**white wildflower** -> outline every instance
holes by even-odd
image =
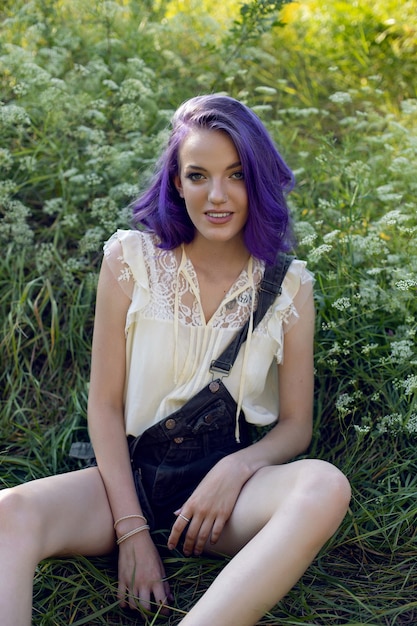
[[[127,183],[121,183],[116,185],[110,189],[109,193],[110,197],[116,200],[122,200],[125,198],[131,199],[136,198],[139,194],[140,189],[138,185]]]
[[[37,269],[41,274],[47,271],[50,267],[55,267],[56,263],[56,251],[52,243],[42,243],[37,246],[35,254],[35,260]]]
[[[34,234],[26,222],[27,217],[31,214],[31,210],[18,200],[4,199],[2,209],[3,217],[0,217],[0,242],[9,243],[13,241],[16,246],[29,249],[32,245]]]
[[[355,423],[354,428],[354,430],[359,434],[357,435],[362,435],[362,436],[367,434],[370,432],[371,428],[369,425],[356,425]]]
[[[27,82],[23,81],[20,81],[12,86],[12,89],[15,96],[20,97],[25,96],[30,90],[30,86]]]
[[[414,345],[412,341],[406,339],[402,340],[396,341],[391,344],[391,358],[393,362],[398,363],[404,363],[408,361],[413,355],[414,351]]]
[[[409,375],[404,381],[400,381],[399,383],[404,389],[404,391],[406,395],[410,395],[412,393],[417,391],[417,375]]]
[[[362,347],[361,352],[363,355],[368,356],[369,356],[370,353],[378,348],[378,344],[374,343],[370,343],[372,344],[366,344],[366,345]]]
[[[259,93],[266,95],[274,95],[278,92],[277,91],[275,88],[267,86],[258,86],[254,88],[256,92]]]
[[[406,430],[410,434],[417,434],[417,413],[412,413],[414,414],[411,414],[405,426]]]
[[[350,163],[344,168],[344,172],[349,179],[354,180],[358,180],[367,182],[371,171],[371,169],[368,164],[362,161],[358,160]]]
[[[79,245],[80,250],[81,254],[85,254],[89,252],[96,252],[100,249],[105,235],[103,229],[97,226],[87,230],[81,239]]]
[[[329,100],[334,103],[339,104],[347,104],[352,102],[352,98],[350,94],[347,92],[338,91],[333,94],[329,96]]]
[[[332,321],[328,322],[323,322],[321,326],[321,327],[323,331],[332,330],[336,328],[337,326],[336,322],[335,321]]]
[[[74,213],[69,213],[65,215],[64,215],[62,219],[62,225],[69,228],[74,228],[78,225],[79,221],[79,219],[78,214]]]
[[[411,160],[403,156],[399,156],[394,159],[393,160],[388,168],[391,172],[396,173],[403,173],[409,170],[410,174],[414,168]]]
[[[322,256],[331,251],[332,250],[332,246],[328,244],[322,244],[316,248],[311,251],[308,255],[308,260],[313,263],[318,262]]]
[[[4,148],[0,148],[0,164],[1,168],[5,171],[8,171],[11,167],[13,163],[13,158],[12,153],[8,150]]]
[[[377,430],[381,433],[386,433],[399,434],[403,429],[403,419],[400,413],[393,413],[388,415],[381,417],[376,426]]]
[[[331,243],[336,239],[337,239],[341,231],[338,229],[336,229],[328,233],[323,236],[323,240],[327,243]]]
[[[401,291],[408,291],[409,289],[417,287],[417,280],[415,279],[406,279],[398,281],[395,283],[395,287]]]
[[[263,104],[261,105],[255,105],[251,107],[253,111],[259,115],[260,115],[264,112],[273,110],[272,109],[272,106],[268,104]]]
[[[388,225],[396,225],[400,223],[408,221],[410,218],[410,216],[405,214],[399,209],[395,209],[390,211],[389,211],[378,220],[378,224],[381,226]],[[390,188],[390,184],[385,187]],[[381,189],[383,188],[378,188]]]
[[[351,307],[351,302],[349,298],[345,297],[341,297],[334,302],[332,303],[332,307],[340,311],[344,311],[350,309]]]
[[[102,180],[103,180],[101,176],[100,176],[94,172],[92,172],[86,175],[86,182],[89,187],[97,187],[101,184]]]
[[[376,190],[378,197],[381,201],[388,202],[392,201],[397,202],[401,201],[403,194],[395,192],[392,184],[388,184],[378,187]]]
[[[119,86],[112,80],[106,79],[102,81],[102,84],[106,87],[111,91],[117,91],[119,90]]]
[[[12,127],[19,127],[29,125],[32,123],[25,109],[19,106],[11,104],[6,105],[0,106],[0,125]]]
[[[406,99],[402,101],[400,105],[403,112],[408,115],[413,115],[417,114],[417,99]]]
[[[53,216],[60,215],[64,208],[63,198],[53,198],[46,201],[43,207],[43,212],[48,215]]]
[[[0,203],[3,203],[13,195],[17,190],[17,185],[13,180],[7,179],[3,181],[0,181]]]
[[[141,80],[134,78],[128,78],[122,82],[120,89],[120,96],[122,100],[136,101],[144,97],[149,97],[152,95],[151,91]]]
[[[354,402],[354,398],[346,393],[344,393],[339,395],[336,401],[336,409],[341,416],[344,417],[352,413],[352,406],[351,406]]]
[[[144,112],[141,106],[133,102],[129,102],[121,106],[119,110],[119,120],[122,127],[123,131],[127,132],[134,131],[140,129],[144,121]]]

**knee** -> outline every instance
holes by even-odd
[[[24,546],[24,549],[29,550],[31,545],[35,545],[40,536],[41,524],[36,512],[31,505],[30,500],[20,491],[19,487],[5,489],[0,492],[0,534],[20,548]]]
[[[328,520],[330,525],[338,526],[344,517],[348,509],[351,498],[351,489],[350,484],[346,476],[335,466],[327,462],[319,460],[308,461],[308,467],[305,467],[304,478],[301,484],[301,488],[309,506],[313,508],[319,515],[323,514]]]

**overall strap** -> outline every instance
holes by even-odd
[[[284,253],[279,253],[277,257],[275,265],[266,267],[262,281],[259,290],[258,305],[254,315],[253,324],[253,329],[257,326],[275,299],[281,292],[281,286],[289,266],[295,257]],[[246,339],[249,326],[249,319],[234,339],[218,358],[211,362],[210,371],[222,374],[222,376],[228,376],[242,344]]]

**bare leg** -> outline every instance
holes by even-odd
[[[0,492],[0,613],[2,626],[29,626],[31,622],[33,579],[35,568],[42,559],[53,556],[74,554],[97,555],[110,552],[115,544],[112,516],[103,483],[97,468],[92,468],[33,481]]]
[[[334,534],[346,513],[350,498],[350,487],[344,475],[331,465],[321,461],[305,460],[281,466],[268,467],[258,471],[243,488],[232,515],[216,545],[212,547],[218,552],[235,555],[199,601],[181,622],[182,626],[252,626],[285,595],[302,575],[325,542]]]

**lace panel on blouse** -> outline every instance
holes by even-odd
[[[178,273],[179,263],[174,251],[159,250],[155,237],[149,236],[140,238],[140,245],[137,250],[138,258],[138,266],[142,265],[150,285],[145,288],[150,291],[148,301],[143,308],[139,306],[142,315],[149,319],[173,321],[175,313],[175,296],[177,287],[179,296],[178,319],[179,323],[184,325],[203,326],[204,322],[201,317],[201,308],[195,295],[198,291],[198,278],[191,261],[187,259],[182,272]],[[246,268],[244,269],[225,297],[218,310],[210,321],[210,325],[215,328],[228,328],[233,330],[241,328],[250,316],[252,293]],[[135,283],[134,271],[124,257],[121,243],[115,233],[107,243],[104,250],[106,258],[123,291],[132,299]],[[288,298],[284,306],[270,307],[265,316],[255,331],[265,336],[268,332],[268,323],[273,315],[277,315],[281,320],[284,332],[288,331],[297,320],[308,290],[301,289],[294,300]],[[253,257],[253,272],[255,291],[255,310],[257,305],[257,288],[262,279],[264,271],[264,263]],[[313,281],[311,273],[304,268],[298,274],[301,285]]]
[[[178,289],[178,322],[183,325],[202,326],[206,324],[202,318],[199,297],[199,288],[197,274],[191,261],[187,258],[182,271],[179,267],[177,259],[173,251],[162,251],[158,254],[145,255],[145,262],[148,275],[150,279],[150,300],[141,313],[145,318],[170,320],[174,319],[176,289]],[[252,292],[247,271],[245,268],[225,296],[219,308],[208,323],[213,327],[220,328],[238,329],[242,327],[249,317],[252,306]],[[263,264],[259,261],[254,261],[254,282],[256,287],[263,276]]]

